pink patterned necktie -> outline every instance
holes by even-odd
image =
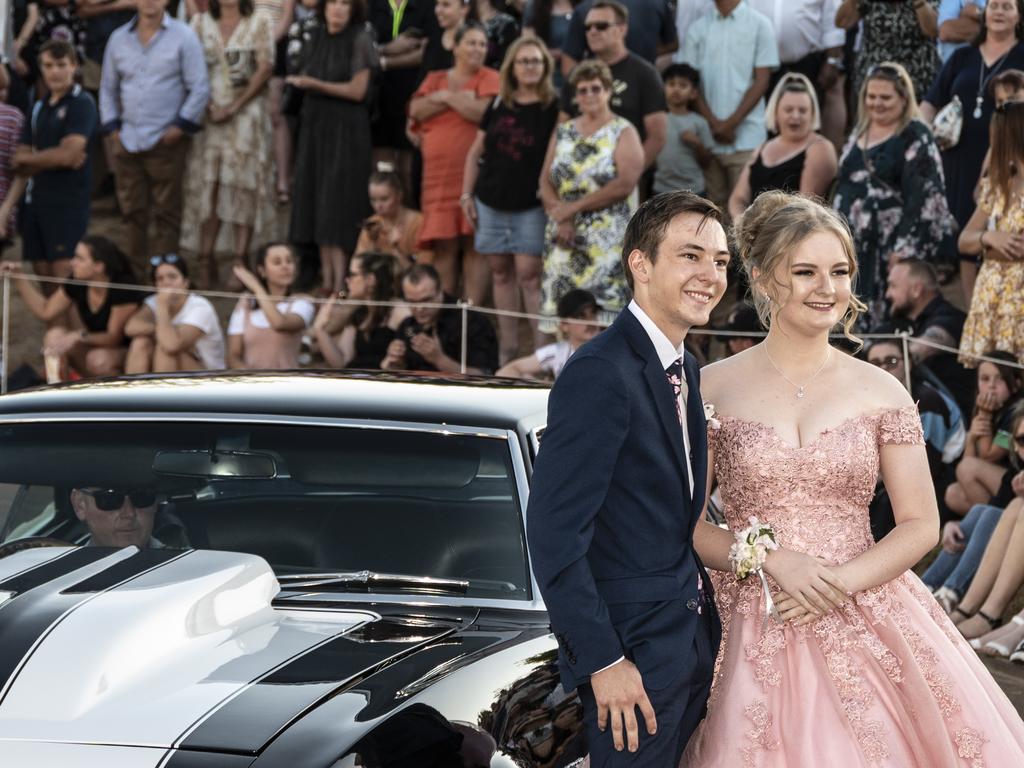
[[[681,427],[684,424],[681,403],[683,368],[683,360],[681,356],[666,368],[666,375],[673,392],[676,411]],[[698,571],[697,578],[697,584],[698,598],[697,613],[701,615],[705,599],[702,578]]]

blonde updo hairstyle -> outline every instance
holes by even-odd
[[[753,293],[754,303],[763,326],[770,329],[774,307],[778,307],[779,292],[788,288],[777,276],[780,267],[785,267],[795,249],[809,236],[818,232],[833,233],[841,243],[850,267],[851,282],[857,275],[857,263],[851,234],[847,224],[839,214],[812,198],[778,191],[766,191],[761,194],[734,224],[734,237],[741,261]],[[860,348],[864,342],[852,333],[859,315],[868,307],[851,293],[850,303],[842,320],[844,336]]]

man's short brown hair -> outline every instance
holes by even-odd
[[[608,9],[612,11],[620,24],[628,25],[629,19],[629,11],[627,7],[616,0],[596,0],[589,10],[604,9]]]
[[[62,59],[68,59],[76,66],[79,62],[77,52],[74,46],[67,41],[55,39],[51,39],[44,43],[40,49],[38,54],[40,61],[44,54],[48,54],[55,62]]]
[[[633,215],[627,227],[624,237],[621,258],[625,279],[632,293],[634,286],[633,276],[628,262],[629,256],[634,250],[640,250],[653,264],[656,260],[659,247],[664,238],[668,226],[675,217],[682,214],[695,214],[701,217],[696,229],[701,229],[709,220],[717,222],[724,227],[722,210],[714,203],[688,190],[682,190],[659,194],[645,201]]]

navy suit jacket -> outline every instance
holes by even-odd
[[[699,391],[699,369],[692,354],[683,359],[688,388],[686,411],[695,489],[690,497],[681,431],[671,386],[650,338],[633,313],[626,309],[607,330],[577,351],[560,374],[550,395],[548,419],[532,480],[526,525],[532,563],[559,647],[559,668],[567,690],[588,682],[591,674],[625,656],[638,666],[647,688],[659,691],[696,665],[690,655],[701,608],[712,622],[713,648],[717,651],[720,628],[709,579],[693,548],[692,534],[704,506],[707,463],[706,421]],[[705,604],[698,602],[698,572],[704,582]]]

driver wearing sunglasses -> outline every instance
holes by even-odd
[[[152,536],[156,509],[156,492],[151,488],[124,489],[95,487],[82,487],[71,490],[70,500],[76,516],[86,524],[90,533],[86,546],[102,546],[122,548],[128,546],[143,548],[163,548],[163,544]]]

